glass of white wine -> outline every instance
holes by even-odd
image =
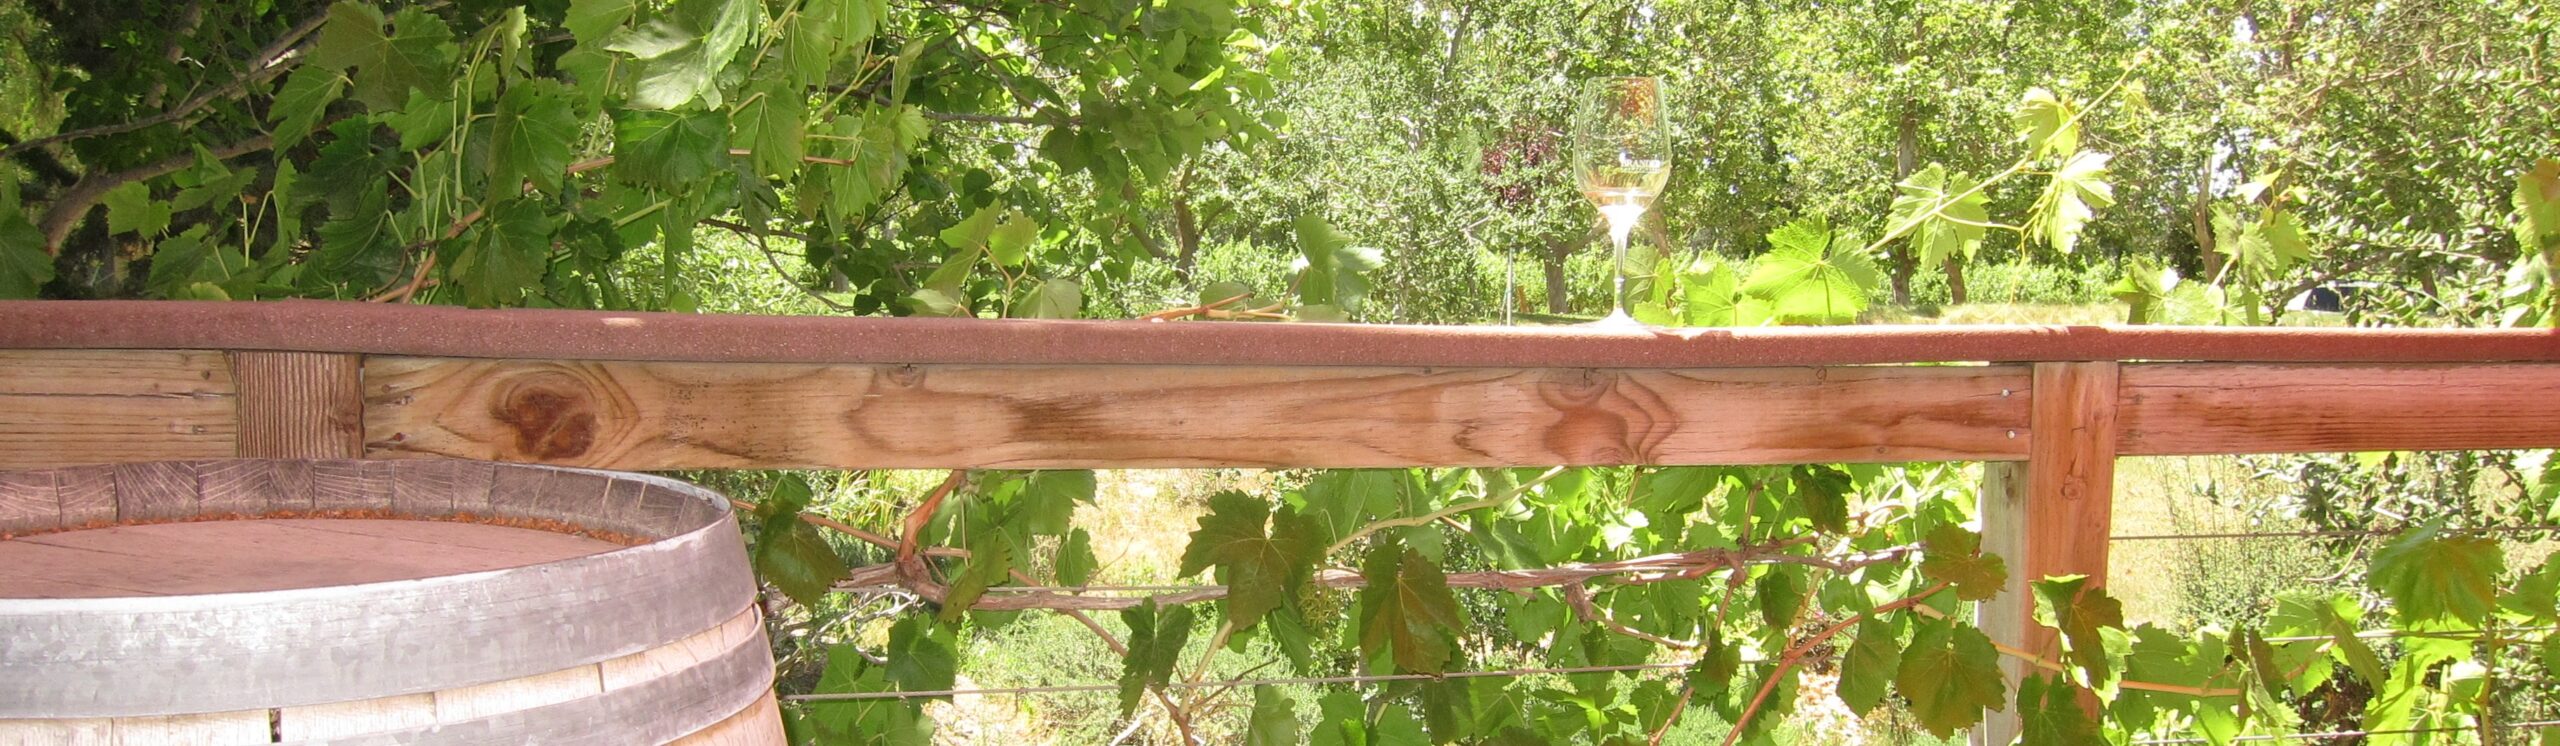
[[[1659,77],[1603,77],[1586,81],[1577,98],[1571,125],[1574,173],[1585,196],[1593,201],[1607,224],[1612,241],[1612,311],[1600,324],[1633,325],[1626,258],[1630,235],[1666,185],[1669,174],[1672,142],[1667,124],[1662,85]]]

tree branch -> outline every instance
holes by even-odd
[[[23,151],[74,140],[125,133],[179,120],[188,116],[218,100],[242,94],[249,84],[270,78],[290,68],[298,61],[291,53],[296,45],[326,22],[328,15],[324,12],[295,26],[255,55],[249,70],[225,85],[196,95],[174,107],[152,116],[61,133],[15,144],[0,150],[0,158],[5,158]]]
[[[88,176],[67,190],[48,208],[39,225],[46,239],[46,251],[58,256],[63,242],[107,192],[123,184],[155,178],[184,169],[196,162],[196,155],[187,154],[109,174]],[[262,134],[209,151],[218,159],[227,159],[271,148],[273,140],[270,135]]]

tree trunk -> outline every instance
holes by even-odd
[[[2211,158],[2198,171],[2191,211],[2191,233],[2197,247],[2202,275],[2197,279],[2209,282],[2220,275],[2225,260],[2217,247],[2211,224],[2211,196],[2210,189],[2212,170]]]
[[[1944,265],[1950,296],[1950,305],[1962,305],[1966,303],[1968,294],[1961,257],[1950,255]]]
[[[1548,313],[1562,315],[1570,312],[1570,288],[1566,275],[1566,261],[1574,245],[1570,239],[1559,238],[1551,243],[1541,255],[1541,262],[1545,282]]]
[[[1896,164],[1895,179],[1898,184],[1917,170],[1917,134],[1918,120],[1914,102],[1906,101],[1902,105],[1902,113],[1897,123]],[[1916,270],[1915,251],[1911,241],[1905,240],[1892,245],[1891,282],[1894,303],[1908,307],[1911,303],[1911,282]]]

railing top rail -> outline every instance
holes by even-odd
[[[1934,363],[1939,362],[2152,361],[2398,363],[2560,362],[2560,329],[2213,328],[2154,326],[1875,326],[1796,328],[1631,330],[1578,327],[1409,326],[1284,323],[1198,323],[751,316],[523,309],[505,310],[298,300],[263,302],[112,301],[0,301],[0,349],[186,349],[271,350],[474,358],[867,364],[1228,365],[1676,368]]]

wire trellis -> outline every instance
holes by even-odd
[[[1649,663],[1623,665],[1544,668],[1523,668],[1431,674],[1392,674],[1244,679],[1168,683],[1166,687],[1176,689],[1215,689],[1267,685],[1310,685],[1498,677],[1557,674],[1635,672],[1686,668],[1686,663]],[[1115,692],[1121,688],[1116,684],[1065,685],[881,692],[867,692],[785,695],[781,699],[804,702],[825,702],[958,696],[1059,694],[1066,693]]]
[[[2312,530],[2281,532],[2251,532],[2133,535],[2109,536],[2110,541],[2221,540],[2264,538],[2314,538],[2371,536],[2395,534],[2407,531],[2408,527],[2382,529],[2330,530]],[[2526,533],[2560,533],[2560,525],[2537,525],[2532,526],[2477,527],[2473,528],[2443,528],[2439,532],[2451,534]]]
[[[2232,742],[2270,742],[2303,739],[2327,740],[2385,735],[2409,735],[2431,733],[2467,732],[2479,730],[2478,726],[2459,728],[2434,728],[2340,731],[2299,734],[2243,736],[2232,738]],[[2130,742],[2135,746],[2167,746],[2183,744],[2202,744],[2212,742],[2205,738],[2138,739]],[[2560,719],[2500,724],[2494,727],[2503,730],[2536,730],[2560,727]]]

